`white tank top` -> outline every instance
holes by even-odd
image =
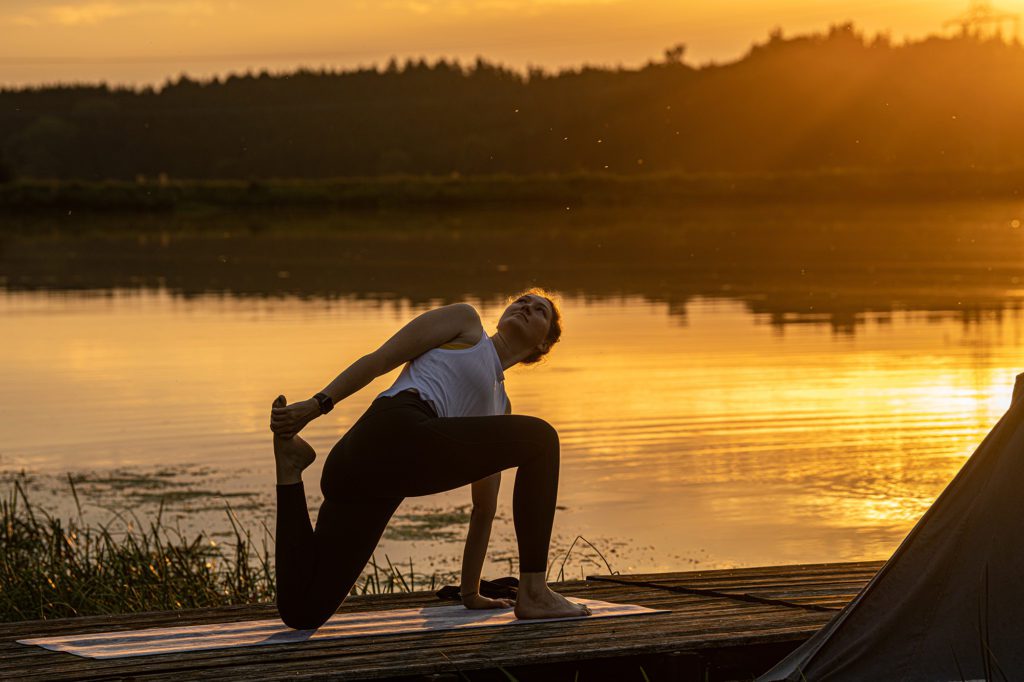
[[[499,357],[489,336],[484,331],[479,342],[474,346],[462,349],[434,348],[408,362],[392,386],[376,397],[391,396],[410,388],[416,389],[422,398],[433,406],[439,417],[487,416],[504,414],[508,401],[504,386],[504,376]]]

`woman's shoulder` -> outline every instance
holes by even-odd
[[[467,315],[474,317],[478,322],[481,318],[480,315],[476,308],[472,304],[464,302],[459,302],[452,305],[466,311]]]
[[[465,317],[462,327],[457,336],[447,342],[444,346],[453,345],[463,345],[474,346],[480,342],[485,334],[482,324],[482,319],[475,307],[467,303],[452,304],[458,307]]]

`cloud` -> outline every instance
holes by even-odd
[[[28,15],[15,15],[3,20],[3,23],[21,27],[33,27],[38,26],[41,22],[37,19]]]
[[[111,3],[98,2],[79,5],[60,5],[48,9],[46,13],[53,22],[65,25],[95,24],[105,20],[122,16],[128,12],[128,8]]]
[[[407,10],[416,14],[426,14],[432,12],[463,15],[477,11],[520,12],[533,13],[547,9],[623,4],[626,0],[392,0],[380,4]]]
[[[114,19],[139,16],[175,16],[190,17],[198,15],[212,15],[215,11],[211,3],[201,0],[161,0],[163,1],[117,2],[99,2],[95,1],[62,3],[43,8],[31,15],[20,15],[14,19],[22,25],[37,25],[41,23],[56,24],[69,27],[95,25]]]

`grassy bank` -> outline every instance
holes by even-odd
[[[276,598],[270,535],[265,529],[258,542],[237,523],[229,506],[224,507],[234,530],[234,542],[218,543],[202,534],[190,537],[162,523],[161,513],[147,522],[130,512],[114,515],[104,524],[88,525],[83,520],[80,505],[77,516],[62,520],[31,504],[20,484],[16,483],[0,504],[0,622],[271,602]],[[388,559],[385,568],[371,562],[371,572],[366,573],[353,590],[353,594],[375,594],[435,589],[453,576],[415,574],[412,566],[397,568]],[[69,476],[70,493],[78,504],[78,494]]]
[[[1024,169],[1001,170],[923,171],[831,171],[791,173],[614,175],[585,173],[567,175],[493,176],[393,176],[310,180],[177,180],[162,178],[99,182],[24,180],[0,185],[0,209],[9,211],[66,210],[172,212],[214,207],[251,208],[290,207],[372,209],[419,207],[537,206],[564,207],[751,201],[795,200],[802,202],[845,200],[897,201],[934,201],[958,199],[1024,197]]]

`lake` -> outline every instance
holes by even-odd
[[[371,351],[421,311],[460,299],[476,306],[490,335],[509,295],[534,284],[560,292],[564,335],[543,364],[507,370],[506,387],[515,412],[546,418],[561,434],[562,470],[552,552],[553,575],[576,536],[584,536],[618,572],[638,572],[887,558],[1009,405],[1014,376],[1024,368],[1024,202],[855,206],[765,204],[668,210],[628,208],[439,213],[339,213],[167,216],[33,216],[10,221],[0,237],[0,411],[3,430],[0,469],[6,496],[17,479],[33,502],[62,514],[77,513],[69,476],[86,515],[102,521],[121,513],[146,524],[161,510],[165,522],[218,539],[231,530],[225,504],[257,538],[273,527],[273,459],[267,422],[273,397],[308,398],[359,356]],[[469,488],[404,502],[378,551],[376,559],[415,564],[417,572],[457,570],[469,507]],[[398,369],[352,396],[303,432],[321,457],[398,374]],[[504,575],[516,569],[511,509],[514,472],[505,473],[485,577]],[[564,567],[567,577],[607,571],[596,551],[578,545]],[[316,505],[321,458],[304,477],[312,509]]]

